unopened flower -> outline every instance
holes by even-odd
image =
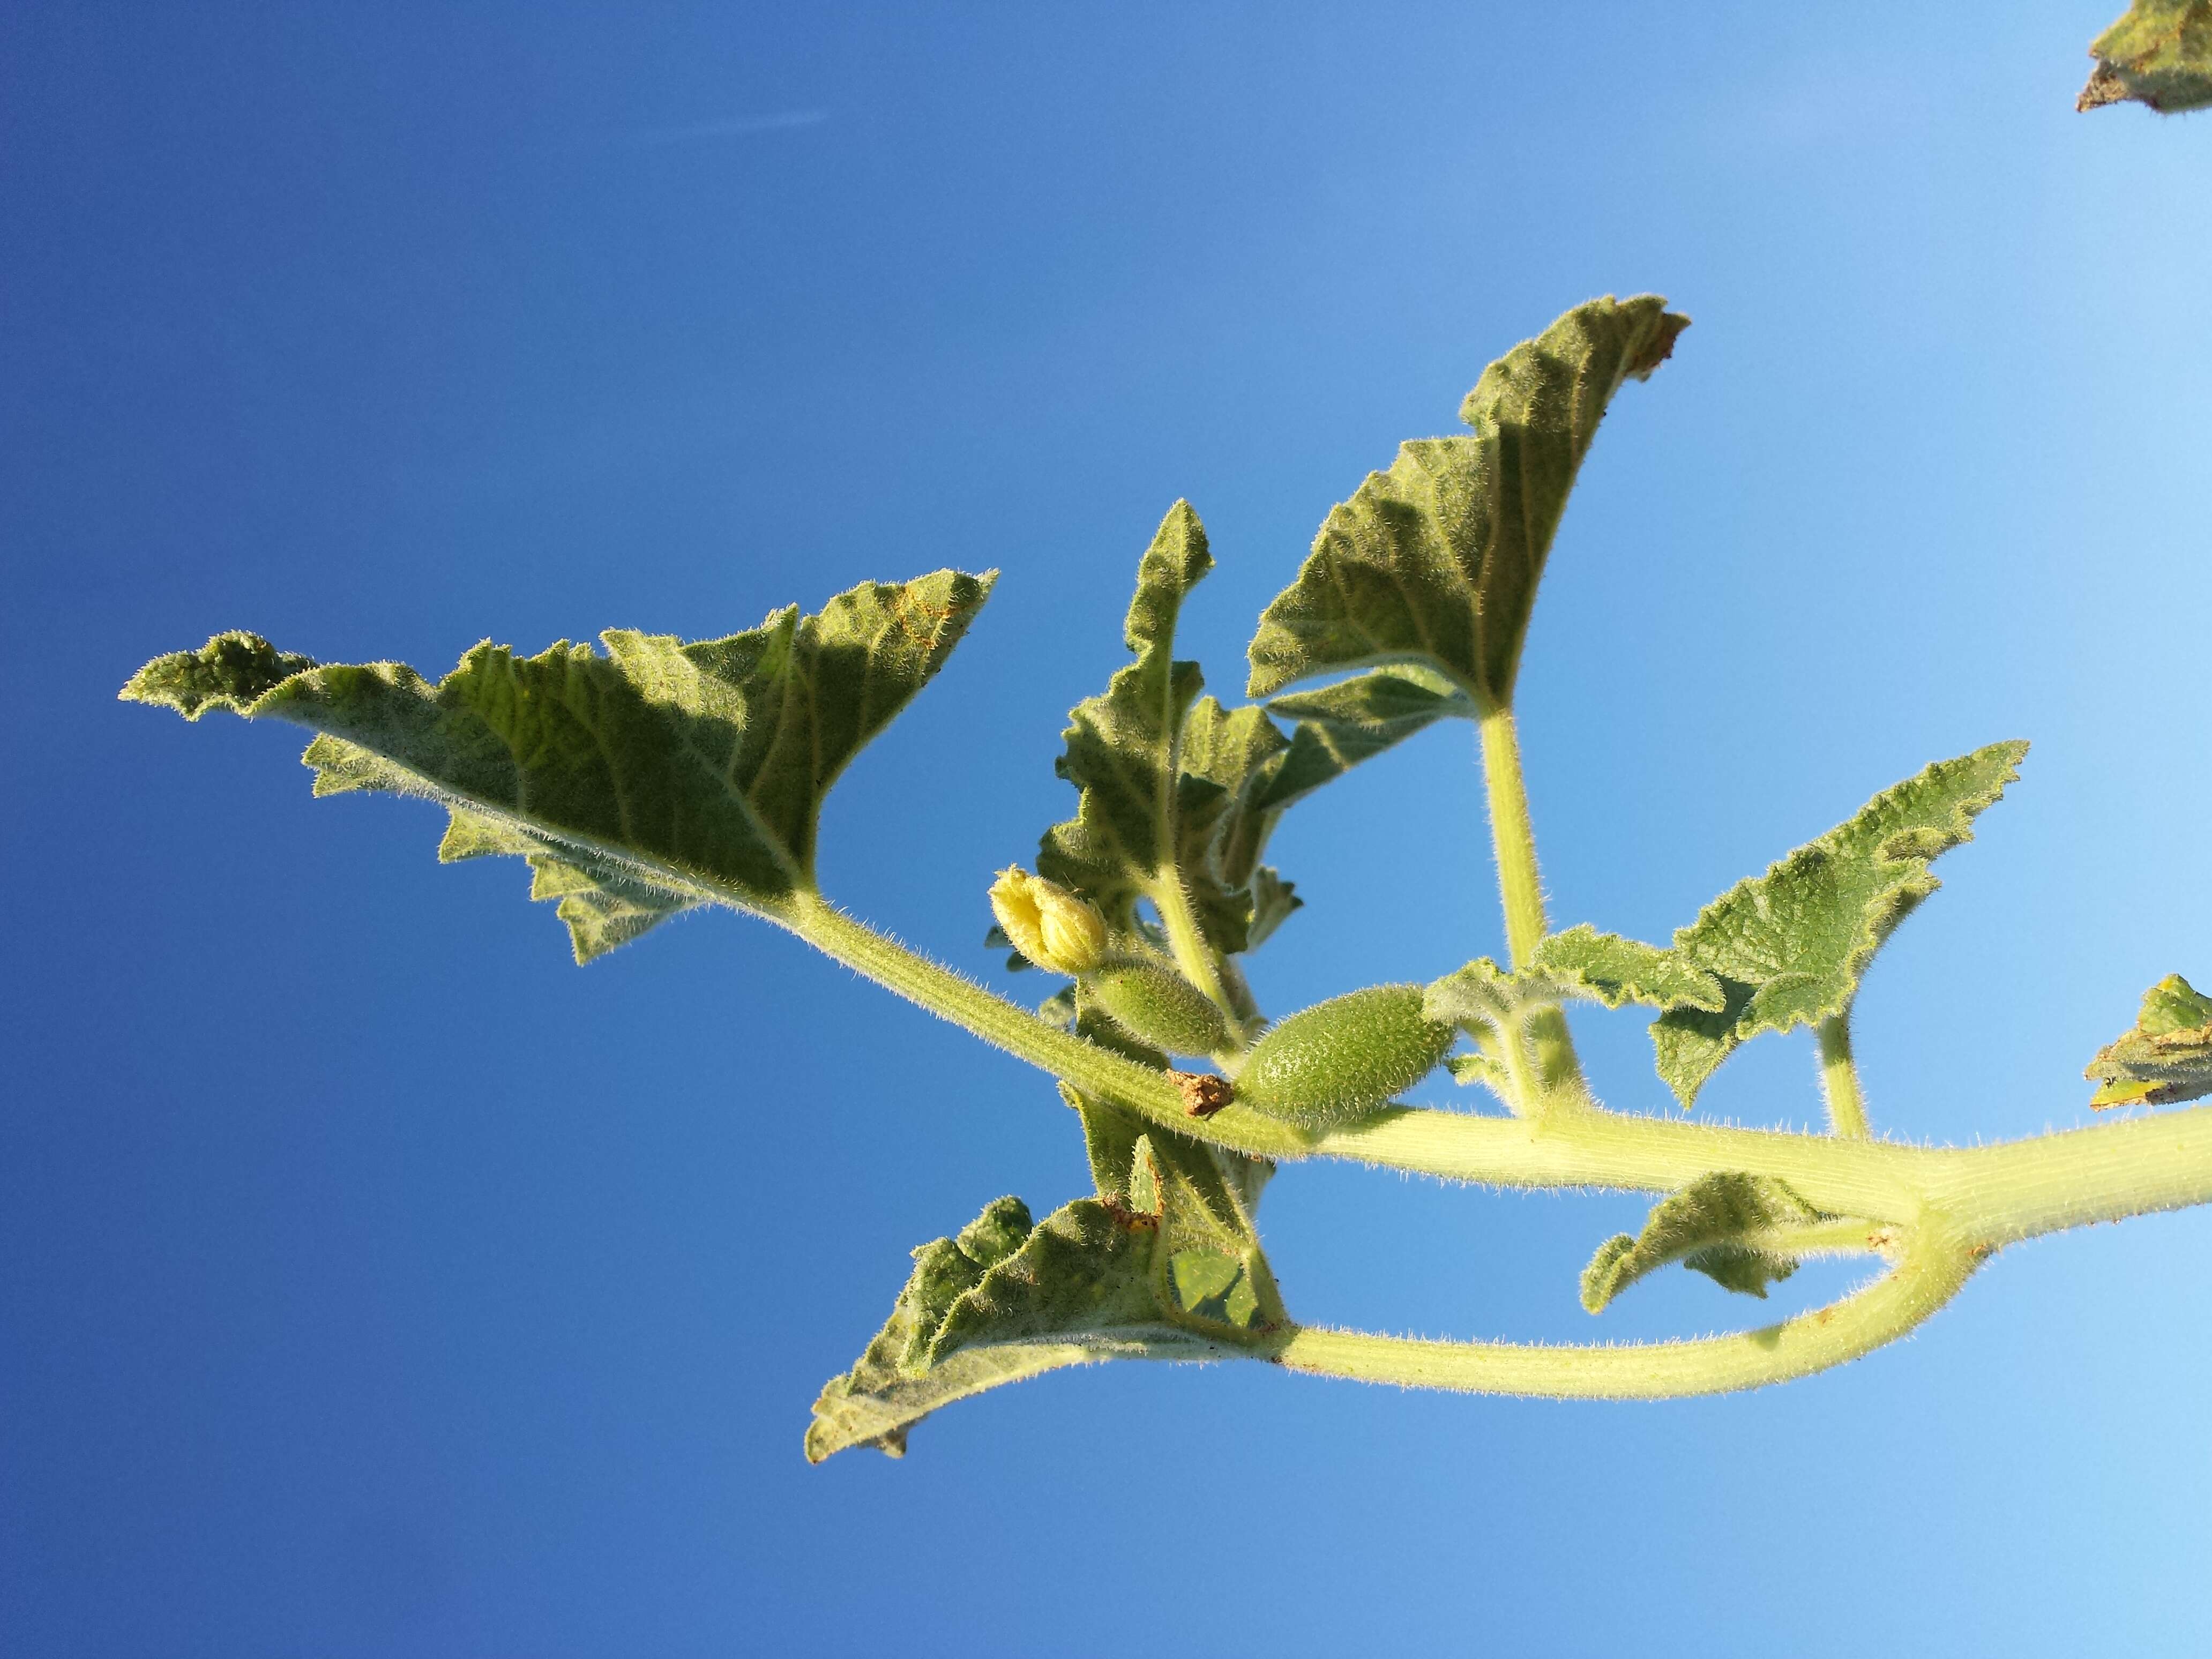
[[[1012,866],[1000,873],[989,891],[990,901],[998,922],[1016,950],[1036,966],[1073,976],[1085,975],[1097,966],[1104,957],[1108,933],[1103,918],[1092,905],[1051,881]]]

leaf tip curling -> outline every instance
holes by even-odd
[[[167,653],[146,663],[118,693],[118,700],[170,708],[192,721],[213,708],[246,715],[264,696],[294,676],[319,666],[314,659],[279,650],[258,635],[236,630],[216,634],[198,650]]]

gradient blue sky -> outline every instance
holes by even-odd
[[[2201,1654],[2212,1628],[2212,1214],[2147,1219],[2008,1253],[1918,1339],[1838,1373],[1749,1397],[1643,1407],[1412,1396],[1246,1369],[1096,1368],[956,1407],[917,1431],[908,1459],[800,1460],[807,1403],[883,1318],[915,1245],[1012,1190],[1042,1209],[1084,1188],[1076,1127],[1044,1080],[739,918],[690,920],[584,971],[511,864],[438,867],[432,808],[356,798],[313,804],[287,734],[118,706],[113,689],[145,657],[241,625],[325,659],[398,657],[438,671],[484,635],[530,648],[614,625],[716,635],[870,577],[1000,566],[999,593],[943,677],[840,787],[823,832],[825,882],[857,911],[981,975],[984,884],[1072,802],[1050,770],[1064,709],[1111,672],[1133,560],[1172,499],[1199,506],[1221,563],[1189,611],[1186,642],[1234,694],[1248,630],[1328,509],[1403,437],[1443,430],[1483,362],[1593,293],[1660,290],[1697,319],[1671,365],[1619,402],[1561,535],[1522,684],[1531,789],[1556,914],[1650,937],[1928,760],[2014,734],[2037,740],[2023,779],[1873,974],[1860,1007],[1871,1109],[1891,1133],[1968,1141],[2083,1121],[2081,1066],[2165,972],[2212,975],[2205,702],[2212,120],[2071,112],[2101,3],[1856,6],[0,6],[0,551],[7,573],[5,1101],[0,1107],[0,1648],[34,1656],[1529,1652]],[[1640,1287],[1596,1325],[1574,1300],[1579,1264],[1643,1206],[1626,1196],[1501,1197],[1330,1166],[1279,1177],[1264,1220],[1293,1310],[1315,1319],[1447,1335],[1654,1336],[1754,1322],[1758,1310],[1685,1273]],[[1434,732],[1297,814],[1276,850],[1310,900],[1256,966],[1267,1006],[1442,971],[1499,945],[1468,734]],[[1701,1109],[1751,1122],[1818,1113],[1802,1033],[1732,1060]],[[1613,1103],[1661,1108],[1636,1020],[1577,1017]],[[1834,1294],[1841,1267],[1801,1273],[1775,1306]]]

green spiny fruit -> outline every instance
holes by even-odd
[[[1081,981],[1085,997],[1133,1035],[1172,1054],[1208,1054],[1225,1047],[1226,1031],[1221,1012],[1209,999],[1177,972],[1162,963],[1140,960],[1108,963]]]
[[[1236,1100],[1263,1113],[1311,1128],[1322,1128],[1370,1111],[1425,1075],[1439,1063],[1455,1039],[1455,1027],[1425,1018],[1421,986],[1389,985],[1353,992],[1316,1005],[1284,1020],[1255,1042],[1236,1080]]]

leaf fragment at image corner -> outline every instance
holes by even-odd
[[[2099,1109],[2122,1105],[2163,1105],[2177,1103],[2212,1094],[2212,1000],[2196,991],[2185,977],[2172,975],[2144,993],[2136,1026],[2099,1052],[2085,1071],[2086,1077],[2100,1085],[2089,1104]]]
[[[2124,101],[2136,101],[2164,115],[2212,106],[2212,0],[2136,0],[2130,9],[2099,36],[2089,50],[2098,64],[2077,99],[2076,109],[2084,112]]]

